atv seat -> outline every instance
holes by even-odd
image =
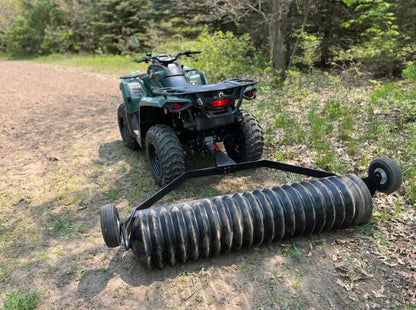
[[[150,76],[152,72],[157,71],[162,71],[162,69],[164,73],[163,77],[160,82],[161,82],[162,86],[167,87],[174,87],[189,86],[190,84],[185,77],[185,75],[182,69],[180,64],[177,62],[172,62],[174,63],[170,63],[166,66],[152,65],[149,68],[148,73]]]

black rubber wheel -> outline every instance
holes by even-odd
[[[102,235],[106,245],[110,248],[116,247],[120,245],[121,241],[121,225],[119,217],[118,212],[114,204],[107,204],[101,208],[100,212],[101,224]]]
[[[377,158],[371,162],[368,169],[368,173],[369,177],[373,177],[376,173],[380,179],[379,184],[378,182],[377,190],[384,193],[389,194],[397,190],[401,186],[402,180],[402,176],[401,171],[397,163],[393,160],[389,158]]]
[[[131,135],[127,127],[127,125],[125,117],[126,113],[125,106],[124,104],[121,104],[118,109],[118,123],[122,140],[124,145],[128,148],[133,150],[137,150],[139,149],[139,145],[135,137]]]
[[[185,172],[185,168],[184,157],[182,147],[174,130],[167,125],[159,124],[150,128],[147,133],[145,141],[147,157],[149,161],[153,177],[158,184],[163,186]]]
[[[255,161],[261,158],[263,152],[264,140],[262,128],[256,118],[250,113],[241,111],[242,121],[232,126],[232,136],[224,140],[224,145],[227,152],[228,156],[237,162]]]

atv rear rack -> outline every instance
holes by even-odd
[[[257,80],[246,78],[235,78],[229,79],[224,81],[220,83],[205,85],[188,85],[176,87],[165,87],[157,89],[152,90],[153,94],[157,95],[168,96],[181,96],[185,95],[202,93],[207,92],[211,92],[225,90],[235,88],[242,88],[244,89],[249,86],[257,84]]]

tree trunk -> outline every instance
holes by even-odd
[[[270,23],[270,40],[271,44],[270,53],[270,57],[272,64],[272,68],[275,75],[280,77],[280,81],[284,81],[286,77],[284,48],[282,33],[282,16],[283,16],[281,0],[272,0],[272,17]]]

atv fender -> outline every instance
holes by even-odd
[[[122,93],[124,102],[126,109],[127,113],[133,113],[139,111],[139,103],[142,98],[146,96],[150,95],[142,80],[140,79],[133,78],[131,79],[123,79],[120,83],[120,89]]]

